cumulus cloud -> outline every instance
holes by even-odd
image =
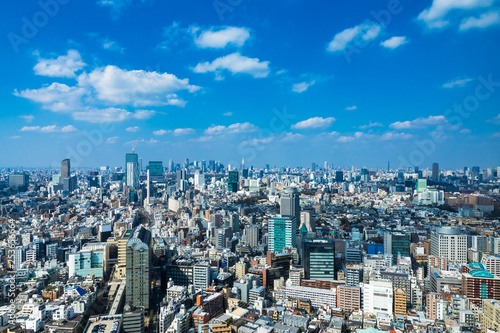
[[[406,36],[395,36],[381,42],[380,45],[386,48],[393,49],[394,49],[409,42]]]
[[[334,123],[336,119],[333,117],[324,118],[322,117],[315,117],[302,121],[301,121],[291,126],[292,129],[307,129],[324,128],[329,126]]]
[[[71,87],[61,83],[54,82],[51,85],[37,89],[27,89],[19,92],[15,89],[14,95],[28,99],[38,103],[42,104],[42,108],[56,112],[67,112],[81,107],[81,101],[84,95],[88,93],[85,89],[78,87]]]
[[[459,28],[460,31],[464,31],[475,28],[479,28],[479,29],[488,27],[494,25],[500,24],[500,15],[498,11],[491,11],[482,14],[478,17],[470,17],[463,20],[460,25]]]
[[[134,112],[128,111],[124,109],[111,107],[102,109],[94,108],[89,108],[84,111],[80,111],[73,113],[74,120],[84,121],[92,123],[104,123],[121,122],[134,119],[137,120],[142,120],[149,119],[155,115],[156,111],[144,110],[137,110]]]
[[[358,109],[358,107],[354,105],[352,106],[351,106],[344,108],[348,111],[352,111]]]
[[[417,19],[425,23],[429,29],[448,27],[453,16],[460,16],[469,11],[488,7],[493,4],[494,0],[433,0],[431,6],[423,11],[418,15]],[[473,25],[475,23],[469,23]]]
[[[346,143],[351,142],[355,140],[359,140],[363,142],[382,141],[404,140],[408,140],[414,137],[410,134],[405,133],[389,132],[379,135],[373,134],[369,134],[362,132],[357,131],[351,136],[341,136],[336,140],[339,142]]]
[[[360,126],[359,128],[362,129],[366,129],[374,127],[383,127],[383,124],[382,124],[378,122],[371,122],[370,120],[369,124]]]
[[[459,133],[462,134],[467,134],[471,133],[471,130],[469,129],[463,128],[465,129],[460,130]]]
[[[190,135],[196,132],[195,131],[195,130],[191,128],[178,128],[173,131],[173,134],[176,136]]]
[[[127,142],[123,145],[135,145],[133,146],[140,145],[155,145],[161,142],[155,139],[151,138],[150,140],[142,139],[135,140]]]
[[[61,126],[53,125],[42,126],[25,126],[20,129],[20,131],[25,132],[30,132],[51,133],[57,133],[55,132],[64,133],[74,132],[78,130],[72,125],[68,125],[60,127]]]
[[[216,59],[211,62],[206,62],[197,64],[193,71],[197,73],[204,73],[211,72],[215,73],[217,79],[223,79],[223,73],[227,71],[234,75],[235,74],[248,74],[256,78],[262,78],[267,77],[270,72],[269,61],[261,61],[257,58],[250,58],[242,55],[238,52],[233,53]]]
[[[211,27],[210,29],[206,30],[200,32],[195,36],[194,41],[197,46],[201,48],[224,48],[229,45],[240,47],[249,39],[250,33],[248,28],[240,27],[235,27],[227,26],[225,27]]]
[[[124,53],[125,49],[125,48],[120,45],[117,41],[109,39],[110,38],[104,38],[102,41],[102,45],[103,49],[111,51],[115,51],[120,53]]]
[[[449,88],[460,87],[464,87],[470,82],[474,80],[471,78],[464,78],[462,79],[458,79],[452,80],[443,84],[443,88]]]
[[[160,136],[164,135],[170,132],[167,130],[161,129],[159,130],[153,131],[153,135]]]
[[[254,132],[258,130],[256,126],[248,122],[243,123],[236,123],[228,126],[218,125],[213,125],[206,129],[204,133],[208,136],[219,135],[230,134],[234,134]]]
[[[307,82],[306,81],[294,84],[292,88],[292,91],[297,93],[301,93],[306,91],[309,87],[315,84],[317,82],[314,80]]]
[[[366,21],[366,22],[344,30],[336,34],[331,42],[328,44],[327,51],[332,52],[338,52],[343,51],[350,46],[358,46],[369,42],[375,39],[379,36],[382,31],[382,26],[374,22],[370,21]]]
[[[175,93],[182,90],[186,90],[192,93],[200,89],[198,86],[190,85],[188,79],[179,79],[175,75],[166,73],[150,72],[142,70],[125,70],[111,65],[102,68],[98,68],[89,73],[82,74],[78,79],[79,86],[88,88],[95,92],[98,99],[104,102],[112,103],[120,105],[125,105],[130,104],[136,106],[160,106],[169,105],[184,106],[185,102],[177,97]]]
[[[290,142],[297,141],[305,137],[304,136],[304,135],[296,133],[291,133],[289,132],[285,134],[285,135],[281,140],[281,141],[286,142]]]
[[[106,142],[109,144],[114,144],[118,142],[119,138],[118,136],[113,136],[115,137],[111,137],[107,138]]]
[[[52,77],[61,77],[72,78],[77,77],[75,73],[83,68],[86,64],[82,60],[80,53],[76,50],[69,50],[66,55],[61,55],[54,59],[46,59],[40,58],[37,63],[34,67],[35,74],[38,75]]]
[[[442,114],[437,116],[430,116],[426,118],[421,117],[410,121],[402,121],[394,122],[388,126],[395,129],[407,129],[424,128],[430,126],[444,125],[449,123]]]
[[[226,112],[222,114],[224,115],[222,116],[224,116],[228,117],[233,115],[233,112]]]
[[[136,132],[140,130],[140,127],[136,126],[132,126],[134,127],[130,127],[126,128],[126,131],[129,132]]]

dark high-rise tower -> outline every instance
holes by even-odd
[[[433,163],[432,166],[432,180],[434,181],[438,181],[439,177],[439,164],[437,163]]]
[[[335,280],[334,272],[335,260],[335,244],[332,239],[303,239],[303,265],[305,272],[305,278],[309,280],[322,280],[331,281]]]
[[[285,215],[296,216],[296,221],[300,221],[300,196],[296,188],[291,187],[286,189],[284,194],[282,194],[280,201],[280,214]]]
[[[64,159],[61,163],[61,172],[60,183],[63,183],[64,179],[70,177],[70,159]]]
[[[151,233],[141,225],[135,228],[132,232],[126,244],[126,301],[131,302],[134,306],[143,307],[147,310],[149,309],[150,291],[150,284],[151,280],[150,273],[150,264],[151,250],[150,246],[151,240]]]

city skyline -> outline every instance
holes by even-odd
[[[430,1],[424,3],[374,4],[369,2],[332,4],[324,1],[314,6],[303,1],[270,3],[259,1],[217,6],[217,2],[200,3],[197,7],[182,2],[167,5],[158,1],[96,1],[81,3],[54,0],[49,7],[42,3],[22,4],[7,2],[10,15],[4,15],[3,28],[5,36],[0,53],[5,60],[0,66],[6,78],[0,97],[4,110],[0,127],[6,148],[1,165],[7,167],[54,167],[63,158],[71,158],[75,167],[94,167],[104,164],[119,165],[123,154],[135,147],[145,160],[213,159],[236,166],[243,157],[248,165],[306,165],[311,161],[384,168],[389,160],[394,168],[416,166],[426,168],[436,161],[448,169],[479,165],[483,168],[499,165],[500,127],[500,71],[496,63],[499,53],[497,39],[500,19],[497,6],[487,1],[472,0],[467,6]],[[80,151],[81,162],[72,154]]]

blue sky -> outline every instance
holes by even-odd
[[[385,168],[390,160],[392,167],[417,166],[425,168],[438,161],[443,169],[477,165],[484,167],[500,165],[500,25],[499,2],[494,0],[420,1],[315,1],[216,0],[212,1],[105,0],[55,0],[23,2],[8,0],[2,2],[1,20],[0,71],[1,136],[4,142],[1,166],[45,167],[58,165],[63,158],[70,157],[74,166],[122,166],[125,154],[134,148],[144,160],[219,160],[226,164],[239,164],[243,157],[247,165],[306,166],[327,161],[337,167],[363,166]]]

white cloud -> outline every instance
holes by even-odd
[[[178,128],[173,131],[173,133],[176,137],[177,136],[189,135],[195,133],[195,130],[191,128]]]
[[[307,129],[324,128],[329,126],[334,123],[336,119],[333,117],[324,118],[322,117],[315,117],[308,119],[297,123],[292,125],[291,128],[294,129]]]
[[[102,109],[94,108],[89,108],[84,111],[80,111],[73,113],[73,118],[80,121],[84,121],[92,123],[105,123],[120,122],[133,119],[140,120],[148,119],[154,116],[155,111],[145,110],[137,110],[134,112],[128,111],[124,109],[111,107]]]
[[[161,129],[159,130],[153,131],[153,135],[160,136],[164,135],[170,132],[167,130]]]
[[[383,124],[382,124],[378,122],[371,122],[370,120],[369,124],[360,126],[359,128],[362,129],[366,129],[374,127],[383,127]]]
[[[124,145],[145,145],[155,145],[161,142],[155,139],[151,138],[150,140],[142,139],[135,140],[127,142]]]
[[[394,49],[409,42],[406,36],[395,36],[381,42],[380,45],[386,48],[393,49]]]
[[[222,114],[224,115],[222,116],[224,116],[228,117],[233,115],[233,112],[226,112]]]
[[[328,44],[327,51],[332,52],[337,52],[342,51],[353,44],[354,46],[367,43],[377,38],[382,31],[382,26],[371,21],[366,21],[366,22],[344,30],[336,34],[331,42]]]
[[[293,85],[292,91],[299,93],[305,92],[308,88],[316,83],[316,82],[317,81],[313,80],[309,82],[304,81],[304,82],[297,83]]]
[[[474,80],[471,78],[465,78],[463,79],[456,79],[443,84],[443,88],[449,88],[460,87],[464,87],[470,82]]]
[[[83,68],[83,67],[87,65],[83,62],[79,52],[76,50],[69,50],[66,55],[59,56],[55,59],[46,59],[40,58],[38,62],[34,67],[35,74],[44,76],[53,77],[62,77],[71,78],[76,77],[75,71],[76,72]]]
[[[418,15],[417,19],[423,21],[429,29],[438,28],[442,28],[448,26],[450,23],[450,13],[453,12],[460,14],[460,11],[464,12],[480,8],[485,8],[491,6],[495,0],[433,0],[431,6],[423,11]]]
[[[358,109],[358,107],[354,105],[352,106],[346,107],[345,109],[349,111],[352,111]]]
[[[60,127],[56,125],[49,125],[47,126],[25,126],[20,129],[20,131],[24,132],[28,132],[30,131],[34,132],[49,133],[57,133],[55,132],[65,133],[74,132],[78,130],[72,125],[68,125]]]
[[[491,120],[486,121],[488,122],[491,122],[496,124],[500,124],[500,112],[496,117]]]
[[[41,104],[44,109],[50,110],[56,112],[67,112],[81,107],[81,99],[87,92],[85,89],[77,87],[70,87],[64,84],[53,82],[51,85],[37,89],[27,89],[19,92],[15,89],[14,95],[28,99]]]
[[[249,28],[226,26],[228,27],[213,27],[208,30],[203,31],[197,36],[195,36],[194,41],[197,46],[201,48],[224,48],[229,44],[241,47],[246,41],[250,37]]]
[[[118,136],[113,136],[115,137],[111,137],[107,138],[106,142],[109,144],[114,144],[118,142],[119,138]]]
[[[134,127],[130,127],[126,128],[126,131],[129,132],[136,132],[140,130],[140,127],[136,126],[132,126]]]
[[[233,53],[216,59],[211,62],[206,62],[197,64],[193,71],[197,73],[215,72],[217,79],[223,79],[222,72],[228,71],[232,74],[248,74],[256,78],[262,78],[267,77],[270,71],[269,65],[270,61],[261,61],[257,58],[250,58],[243,56],[238,52]]]
[[[474,28],[485,28],[490,26],[495,25],[500,23],[500,15],[498,11],[491,11],[481,14],[478,18],[474,17],[470,17],[463,20],[459,26],[459,30],[464,31]]]
[[[449,124],[443,115],[439,115],[437,116],[430,116],[426,118],[421,117],[411,121],[406,121],[400,122],[402,121],[394,122],[388,126],[395,129],[405,129],[424,128],[428,126],[440,125]]]
[[[294,133],[296,134],[288,132],[290,133],[286,133],[286,134],[281,140],[281,141],[286,142],[290,142],[297,141],[305,137],[304,136],[304,135],[296,133]]]
[[[382,135],[381,138],[382,141],[397,140],[407,140],[412,138],[413,137],[411,134],[403,133],[389,132]]]
[[[11,136],[10,139],[16,140],[21,138],[21,136]]]
[[[459,133],[462,134],[467,134],[471,133],[471,130],[469,129],[463,128],[465,129],[460,130]]]
[[[353,141],[356,138],[349,136],[340,136],[337,140],[338,142],[345,143]]]
[[[190,85],[188,79],[178,79],[175,75],[166,73],[150,72],[142,70],[134,70],[130,71],[109,65],[103,68],[98,68],[94,70],[89,74],[85,73],[79,76],[78,82],[81,87],[85,87],[95,92],[97,98],[101,101],[121,105],[130,104],[136,106],[160,106],[169,105],[184,106],[185,102],[177,97],[176,92],[183,90],[187,90],[192,93],[200,89],[198,86]]]
[[[218,125],[213,125],[209,127],[209,128],[205,130],[205,135],[210,136],[215,135],[234,134],[254,132],[258,130],[256,126],[248,122],[243,123],[236,123],[228,126]]]
[[[32,115],[21,115],[20,117],[24,119],[27,123],[31,123],[34,119],[35,117]]]
[[[500,132],[498,132],[493,134],[492,133],[491,138],[500,138]]]
[[[121,53],[124,53],[125,49],[125,48],[120,45],[117,41],[112,40],[108,38],[104,38],[102,41],[102,45],[103,49],[107,50],[114,51]]]

